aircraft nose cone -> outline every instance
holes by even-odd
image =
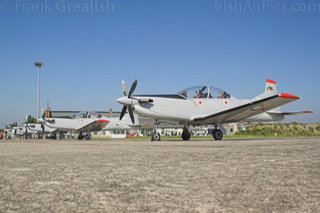
[[[130,100],[126,97],[120,97],[122,98],[118,98],[117,101],[119,103],[123,105],[129,105],[130,104]]]

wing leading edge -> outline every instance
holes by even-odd
[[[203,117],[199,117],[194,119],[195,122],[216,123],[238,122],[244,119],[261,113],[272,109],[299,99],[301,99],[297,96],[292,95],[290,94],[282,93],[276,95],[253,101],[236,107]]]

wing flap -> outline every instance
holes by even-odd
[[[301,99],[299,97],[284,93],[280,94],[278,94],[273,96],[267,97],[259,100],[255,100],[251,102],[226,110],[210,115],[203,117],[196,118],[193,120],[197,122],[199,121],[209,123],[218,123],[237,122],[249,117],[253,116],[272,109],[299,99]]]

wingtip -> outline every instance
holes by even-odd
[[[281,93],[280,96],[281,97],[286,98],[299,99],[300,99],[300,97],[293,95],[285,93]]]

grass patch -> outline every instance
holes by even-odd
[[[318,128],[320,125],[316,123],[314,124],[305,124],[293,122],[291,123],[260,123],[254,124],[247,126],[246,130],[237,132],[234,136],[237,137],[245,137],[249,136],[260,137],[311,137],[320,136],[320,128]]]
[[[267,137],[320,137],[320,123],[309,123],[305,124],[293,122],[291,123],[262,123],[252,124],[246,127],[246,131],[240,131],[233,135],[224,135],[224,138],[244,138]],[[137,137],[121,138],[99,137],[93,137],[94,140],[150,140],[152,136],[139,136]],[[168,139],[181,139],[180,135],[175,136],[161,136],[161,139],[165,140]],[[191,136],[191,138],[204,138],[211,139],[213,138],[212,134],[207,136]]]

